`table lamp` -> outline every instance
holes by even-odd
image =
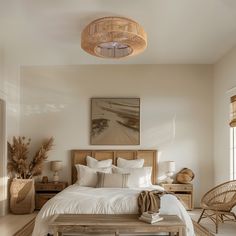
[[[167,161],[166,164],[166,173],[167,179],[166,177],[166,182],[169,184],[173,183],[174,180],[171,178],[173,175],[175,171],[175,162],[173,161]]]
[[[51,161],[51,169],[54,173],[53,178],[53,182],[59,182],[58,170],[59,172],[62,168],[62,161]]]

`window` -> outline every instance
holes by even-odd
[[[232,180],[236,179],[236,127],[231,127],[230,130],[230,177]]]

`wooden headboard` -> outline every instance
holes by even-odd
[[[157,179],[157,150],[72,150],[72,158],[71,162],[72,172],[72,184],[76,182],[77,180],[77,172],[75,166],[77,164],[87,165],[86,164],[86,156],[90,156],[98,160],[112,159],[113,160],[113,164],[116,165],[117,163],[117,158],[120,157],[128,160],[137,159],[144,159],[144,166],[152,166],[152,183],[156,185]]]

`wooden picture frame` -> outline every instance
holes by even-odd
[[[140,145],[140,98],[91,98],[91,117],[90,140],[90,144],[93,145]]]

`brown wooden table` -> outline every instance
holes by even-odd
[[[35,209],[40,210],[44,204],[58,193],[65,189],[68,185],[68,183],[66,182],[47,182],[49,183],[36,182],[35,185],[35,193],[36,191],[35,198]]]
[[[170,235],[174,234],[180,236],[185,236],[185,225],[179,217],[175,215],[161,215],[164,219],[160,221],[153,224],[146,223],[138,219],[138,215],[134,214],[128,215],[115,215],[111,214],[106,215],[100,214],[59,214],[54,216],[53,216],[49,224],[50,229],[52,229],[54,233],[54,236],[59,236],[63,233],[81,233],[114,234],[115,236],[119,236],[121,234],[149,234],[153,233],[166,232]]]

